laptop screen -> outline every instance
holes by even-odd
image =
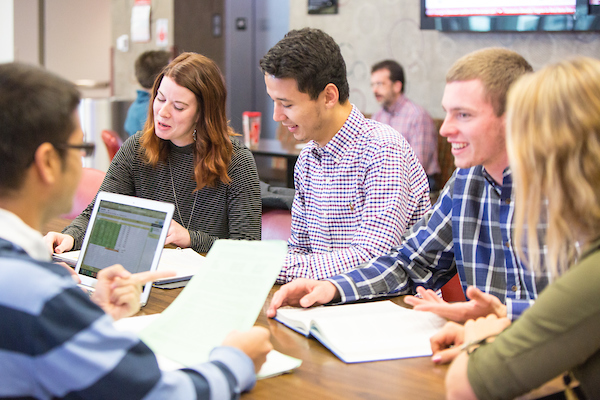
[[[165,223],[165,212],[129,205],[117,203],[101,199],[85,252],[79,272],[80,274],[96,278],[98,271],[114,264],[120,264],[131,273],[141,272],[150,270],[158,243]]]

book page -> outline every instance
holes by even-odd
[[[227,334],[233,330],[245,331],[252,327],[277,276],[283,263],[287,250],[286,241],[256,241],[218,240],[213,245],[206,258],[203,266],[169,307],[163,311],[160,317],[140,333],[140,337],[153,351],[187,366],[206,361],[212,348],[221,344]]]
[[[274,319],[279,322],[287,326],[297,332],[308,337],[311,324],[313,318],[319,314],[317,310],[323,308],[323,306],[305,309],[296,307],[284,308],[279,308]]]

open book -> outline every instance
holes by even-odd
[[[199,254],[190,248],[181,249],[163,248],[157,271],[163,271],[167,270],[176,272],[176,276],[162,279],[155,281],[155,286],[180,281],[188,280],[198,272],[205,261],[205,257]],[[59,254],[53,254],[54,261],[64,262],[72,266],[76,265],[80,252],[78,251],[71,251]]]
[[[416,311],[399,306],[390,301],[379,301],[375,302],[330,306],[323,306],[305,309],[297,308],[280,308],[275,319],[296,331],[306,336],[312,335],[344,362],[353,363],[424,356],[432,355],[429,338],[445,324],[446,320],[430,312]]]

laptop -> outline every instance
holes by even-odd
[[[100,270],[115,264],[120,264],[127,270],[132,273],[156,270],[158,265],[174,210],[173,204],[100,191],[97,196],[78,259],[75,270],[81,280],[81,286],[89,291],[94,291],[97,281],[97,275]],[[144,285],[140,300],[142,306],[146,305],[152,285],[152,281]]]

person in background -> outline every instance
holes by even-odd
[[[170,274],[153,272],[130,275],[122,266],[108,267],[98,274],[98,284],[91,299],[75,284],[66,268],[53,263],[39,231],[54,217],[69,210],[82,172],[82,149],[92,148],[84,142],[77,109],[80,98],[74,84],[37,67],[15,63],[0,65],[0,157],[2,164],[0,171],[0,332],[0,398],[161,399],[202,399],[233,398],[254,385],[255,375],[271,349],[268,330],[256,327],[245,333],[231,333],[222,346],[212,350],[209,362],[174,371],[162,372],[151,350],[132,333],[120,332],[113,327],[113,321],[136,313],[140,307],[141,284]]]
[[[142,88],[141,90],[137,90],[137,96],[133,103],[129,107],[124,125],[125,131],[131,136],[143,129],[148,116],[150,103],[151,90],[155,80],[164,67],[168,65],[171,59],[171,53],[161,50],[153,50],[142,53],[135,61],[135,76]]]
[[[515,241],[521,254],[527,257],[531,269],[537,271],[549,270],[560,277],[542,292],[535,304],[510,326],[510,321],[492,316],[468,322],[465,326],[448,326],[431,340],[436,357],[446,357],[466,342],[467,352],[461,352],[455,359],[447,374],[446,385],[449,399],[512,399],[533,389],[567,371],[579,381],[579,398],[597,399],[600,389],[600,257],[600,61],[583,57],[551,65],[518,81],[509,94],[507,115],[508,149],[516,187]],[[535,248],[544,238],[548,248],[546,264],[542,267],[538,254],[526,252],[520,243],[527,243],[527,248]],[[547,222],[547,231],[542,238],[534,228],[541,221]]]
[[[156,79],[152,93],[153,111],[145,131],[137,133],[126,141],[112,160],[100,190],[173,203],[176,209],[165,241],[182,248],[190,247],[199,253],[207,253],[216,239],[261,240],[261,205],[259,181],[254,159],[250,151],[231,138],[235,134],[228,125],[226,114],[226,91],[222,75],[213,61],[199,54],[183,53],[171,62]],[[62,233],[51,232],[46,235],[47,246],[58,253],[81,247],[94,203],[93,201]]]
[[[439,133],[451,143],[457,169],[443,190],[437,203],[406,235],[406,239],[388,254],[375,258],[368,263],[349,272],[321,281],[303,279],[285,285],[274,295],[267,314],[270,318],[275,316],[277,308],[283,305],[308,306],[336,301],[348,302],[392,295],[418,293],[422,298],[406,296],[405,301],[416,309],[434,312],[453,321],[463,321],[492,313],[515,320],[535,299],[548,283],[548,274],[537,274],[526,268],[515,250],[512,230],[514,207],[512,174],[509,167],[505,141],[505,113],[506,93],[513,82],[533,69],[523,57],[512,51],[500,48],[488,48],[465,55],[456,62],[447,73],[442,105],[447,114]],[[447,303],[435,293],[457,273],[469,302]],[[541,222],[537,227],[542,233],[546,226]]]
[[[278,279],[284,283],[299,277],[322,279],[348,270],[378,255],[384,254],[401,241],[404,231],[418,221],[430,207],[429,190],[424,170],[405,139],[390,127],[365,118],[355,106],[350,103],[346,69],[339,47],[332,38],[321,30],[305,28],[291,31],[260,60],[268,94],[274,101],[274,120],[282,123],[297,140],[311,140],[301,152],[294,171],[295,195],[292,208],[292,224],[287,257]]]
[[[384,60],[373,65],[371,71],[371,87],[378,103],[383,107],[373,115],[371,119],[390,125],[399,132],[409,143],[423,166],[428,177],[431,192],[440,191],[440,167],[438,161],[438,131],[432,119],[425,109],[409,100],[404,94],[405,84],[404,70],[400,64],[392,60]]]

